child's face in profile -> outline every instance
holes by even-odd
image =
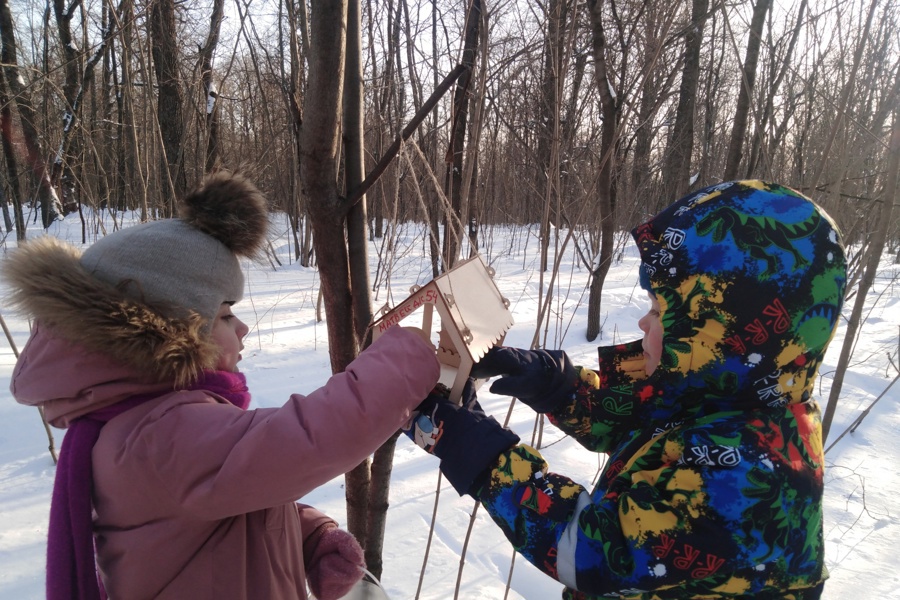
[[[642,345],[645,359],[645,371],[648,376],[654,372],[659,364],[662,352],[662,344],[663,330],[660,312],[660,306],[658,301],[654,295],[650,294],[651,306],[649,310],[638,322],[639,327],[644,333]]]
[[[216,368],[220,370],[234,372],[238,371],[237,363],[242,359],[240,353],[243,348],[242,340],[249,331],[249,327],[234,315],[230,304],[223,302],[215,318],[211,335],[213,341],[219,349],[219,356]]]

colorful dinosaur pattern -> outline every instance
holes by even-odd
[[[723,183],[683,198],[632,232],[661,310],[664,352],[657,371],[646,377],[640,341],[600,349],[597,369],[579,368],[571,399],[548,414],[550,421],[590,450],[609,454],[605,469],[592,492],[567,477],[551,472],[539,452],[523,444],[504,453],[478,497],[521,555],[567,586],[563,599],[622,598],[648,600],[719,598],[810,600],[820,597],[824,580],[822,520],[823,456],[819,409],[812,396],[816,374],[841,312],[847,267],[837,229],[825,213],[810,200],[789,188],[758,181]]]

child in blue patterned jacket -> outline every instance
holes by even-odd
[[[493,392],[517,397],[590,449],[610,456],[593,492],[550,470],[538,451],[518,443],[518,437],[482,412],[470,388],[461,407],[433,394],[420,407],[416,427],[435,427],[437,442],[425,448],[441,459],[441,469],[460,494],[468,493],[480,501],[517,550],[540,569],[565,584],[564,599],[617,598],[637,599],[734,598],[809,600],[820,598],[826,574],[823,563],[822,506],[824,460],[819,407],[812,396],[816,374],[838,322],[846,280],[845,258],[836,225],[814,202],[787,187],[756,181],[722,183],[684,197],[632,232],[641,256],[640,279],[651,298],[651,310],[639,323],[645,339],[600,350],[598,370],[572,366],[564,352],[496,347],[474,368],[474,377],[503,375],[490,386]]]

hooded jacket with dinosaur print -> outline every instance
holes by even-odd
[[[589,449],[610,454],[606,467],[592,493],[565,476],[553,474],[538,452],[521,444],[504,453],[477,496],[520,553],[567,586],[563,597],[577,600],[600,597],[640,599],[709,598],[818,599],[824,582],[822,520],[823,455],[819,409],[812,396],[815,377],[840,314],[846,278],[845,260],[837,227],[819,207],[792,189],[758,181],[720,183],[683,198],[633,231],[650,289],[660,303],[663,328],[663,353],[659,368],[646,377],[640,341],[601,349],[599,370],[580,368],[572,396],[549,412],[550,420]]]

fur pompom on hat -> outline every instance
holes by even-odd
[[[268,223],[267,201],[255,185],[241,175],[223,171],[209,177],[183,200],[179,218],[154,221],[119,230],[100,239],[79,256],[78,250],[49,236],[25,243],[3,263],[3,274],[11,286],[10,302],[60,335],[93,351],[106,354],[151,375],[152,379],[180,384],[193,380],[202,370],[214,367],[218,352],[209,341],[210,326],[222,303],[236,303],[243,295],[244,279],[239,257],[256,257],[265,242]]]
[[[266,200],[256,186],[241,175],[224,172],[219,172],[206,179],[200,186],[186,196],[179,208],[179,215],[186,223],[218,240],[238,256],[253,257],[258,253],[265,239],[266,230],[268,225]]]

